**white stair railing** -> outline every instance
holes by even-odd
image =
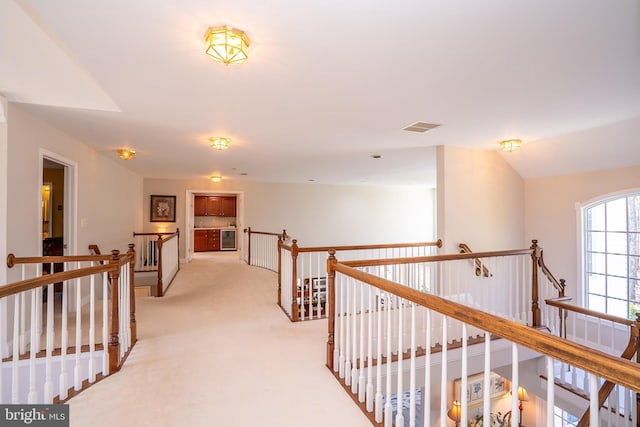
[[[131,300],[130,274],[133,268],[133,253],[122,256],[116,250],[112,255],[18,258],[9,254],[8,265],[22,264],[22,281],[0,287],[0,321],[12,329],[7,341],[0,340],[0,354],[10,354],[10,358],[2,358],[0,365],[0,379],[12,379],[0,383],[0,403],[53,403],[54,397],[62,401],[68,398],[70,390],[80,391],[86,381],[90,384],[96,381],[99,374],[106,376],[115,369],[134,343],[135,337],[135,318],[134,305]],[[116,359],[108,352],[110,321],[113,314],[118,315],[120,328],[116,333],[110,332],[120,346],[120,356]],[[48,260],[57,263],[64,263],[64,272],[40,276],[28,277],[42,270],[32,267]],[[118,303],[114,302],[110,297],[110,282],[118,284]]]
[[[462,304],[422,292],[363,272],[331,257],[328,264],[330,313],[327,351],[327,365],[359,401],[373,401],[373,407],[366,405],[366,410],[385,426],[396,425],[447,426],[447,412],[453,398],[452,379],[467,378],[468,373],[483,372],[481,386],[484,405],[480,414],[486,421],[493,417],[491,401],[491,368],[511,365],[511,388],[516,391],[520,384],[521,360],[541,356],[545,358],[547,372],[552,373],[557,362],[568,364],[589,373],[589,404],[592,408],[591,425],[631,425],[637,416],[630,411],[614,416],[622,398],[629,401],[631,393],[640,392],[640,368],[637,364],[527,326]],[[613,381],[619,389],[610,402],[608,415],[599,410],[598,390],[603,380]],[[467,393],[460,393],[460,419],[463,426],[472,417]],[[509,401],[511,426],[521,424],[517,392],[515,397],[505,396]],[[551,425],[556,395],[550,386],[543,397],[546,401],[548,418],[547,425]],[[476,328],[484,331],[484,345],[475,345],[467,329]],[[373,365],[377,371],[370,384],[362,379]],[[459,325],[461,331],[460,338],[453,342],[451,333]],[[440,376],[431,374],[432,365],[440,370]],[[375,355],[368,348],[377,348]],[[433,400],[440,403],[431,407]]]

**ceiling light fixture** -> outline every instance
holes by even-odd
[[[222,150],[228,149],[232,141],[228,138],[220,137],[212,137],[208,139],[211,143],[211,147],[221,151]]]
[[[135,156],[136,152],[132,150],[126,149],[119,149],[118,152],[119,157],[124,160],[132,160]]]
[[[499,142],[500,145],[503,152],[504,151],[511,152],[517,150],[521,147],[522,141],[523,140],[517,139],[512,139],[508,140],[504,140]]]
[[[250,42],[244,31],[230,27],[226,26],[209,27],[205,35],[205,40],[207,44],[205,52],[215,60],[224,63],[228,65],[232,63],[239,63],[243,62],[248,58],[247,51]]]
[[[213,175],[215,176],[211,176],[210,178],[212,182],[217,183],[221,182],[222,178],[219,176]]]

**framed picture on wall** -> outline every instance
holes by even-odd
[[[467,382],[467,389],[466,393],[468,406],[472,406],[480,404],[483,402],[484,390],[484,374],[479,374],[477,375],[469,376]],[[491,399],[503,397],[510,389],[510,385],[509,381],[494,372],[490,372],[489,395]],[[461,401],[461,389],[462,383],[461,379],[454,380],[454,399],[460,401]]]
[[[150,195],[150,222],[176,222],[176,196],[158,195]]]

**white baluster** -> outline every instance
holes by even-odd
[[[46,333],[46,364],[44,390],[44,403],[53,403],[53,386],[52,375],[53,350],[55,341],[54,318],[54,285],[50,283],[47,287],[47,310]]]
[[[36,376],[36,349],[34,345],[37,333],[36,326],[36,317],[37,305],[36,301],[37,293],[35,289],[32,289],[30,293],[31,298],[30,311],[30,350],[29,373],[29,392],[27,402],[33,404],[38,403],[37,395]],[[26,292],[22,293],[26,295]]]
[[[599,383],[598,379],[596,375],[590,374],[589,388],[590,404],[590,427],[599,427],[600,423],[599,406]]]
[[[392,315],[391,308],[393,296],[389,293],[385,293],[385,304],[387,307],[386,312],[387,328],[386,341],[387,345],[386,382],[386,388],[384,414],[384,427],[392,427],[393,423],[393,410],[391,402],[392,388],[392,374],[391,370],[392,360],[392,338],[391,329],[392,323],[391,319]]]
[[[95,357],[95,297],[95,275],[91,275],[90,280],[90,297],[89,320],[89,352],[88,375],[88,380],[90,384],[96,381]]]
[[[22,292],[17,295],[20,299],[20,340],[19,344],[20,348],[20,353],[21,355],[26,353],[26,292]]]
[[[109,345],[108,336],[109,329],[108,320],[108,303],[109,295],[108,286],[109,284],[108,275],[105,271],[103,274],[102,304],[102,341],[103,347],[102,370],[102,374],[105,376],[109,375],[109,362],[108,343]]]
[[[425,309],[425,353],[425,378],[422,398],[424,415],[423,420],[424,424],[423,427],[431,427],[430,422],[431,385],[431,309]]]
[[[415,304],[411,303],[411,320],[410,343],[411,358],[410,361],[410,411],[409,418],[410,427],[416,427],[416,351],[416,327]]]
[[[468,338],[467,325],[463,321],[462,326],[462,332],[461,369],[461,394],[460,399],[461,405],[461,409],[460,420],[468,420],[467,397],[466,392],[468,385]],[[455,398],[459,398],[456,395]]]
[[[82,311],[82,304],[81,297],[82,293],[81,284],[81,280],[79,277],[76,281],[76,296],[75,294],[76,302],[76,310],[75,333],[75,355],[74,378],[74,389],[77,391],[81,390],[82,386],[81,367],[81,358],[80,360],[82,343],[82,323],[81,319]]]
[[[14,294],[14,307],[13,342],[12,378],[12,396],[11,401],[14,405],[19,403],[19,359],[20,333],[19,329],[20,319],[20,294]]]
[[[516,343],[512,343],[512,381],[511,385],[512,393],[511,412],[512,410],[512,423],[520,425],[522,420],[520,420],[520,414],[518,408],[519,401],[518,403],[517,393],[519,385],[519,367],[518,348]],[[489,399],[488,392],[488,387],[486,387],[487,393],[484,397],[488,400]]]
[[[365,360],[364,345],[364,329],[365,319],[367,315],[364,308],[364,286],[363,282],[359,282],[360,294],[360,332],[359,330],[360,342],[359,341],[360,352],[358,386],[358,401],[362,404],[365,400],[366,387],[365,382],[365,373],[364,364]]]
[[[358,318],[357,313],[357,287],[353,280],[350,280],[349,288],[353,291],[352,302],[352,311],[351,315],[352,325],[352,339],[351,341],[352,347],[351,380],[351,393],[357,393],[358,381],[358,373],[357,356],[358,358],[357,346],[358,342],[357,337],[357,322]]]
[[[345,285],[342,275],[336,275],[336,283],[337,287],[336,292],[339,290],[340,299],[339,324],[339,362],[338,369],[340,379],[345,379],[345,366],[346,362],[345,355],[345,336],[347,333],[345,329],[345,305],[347,296],[345,296]]]
[[[367,372],[366,397],[366,409],[368,412],[372,412],[374,408],[373,383],[373,370],[372,366],[373,358],[373,328],[374,316],[373,297],[374,289],[371,287],[367,287],[368,293],[368,323],[367,356]]]
[[[553,380],[554,376],[554,363],[553,359],[547,356],[545,358],[546,362],[547,380],[546,394],[546,398],[547,406],[546,404],[547,418],[546,426],[553,426],[554,424],[555,393],[555,385]]]
[[[440,393],[441,397],[440,408],[440,413],[441,427],[446,427],[447,419],[447,407],[448,403],[447,398],[447,388],[448,380],[447,382],[448,354],[448,344],[447,346],[448,339],[447,334],[448,324],[448,318],[442,314],[442,341],[441,364],[441,377],[440,386],[441,388]]]
[[[350,290],[352,284],[350,279],[345,279],[344,284],[346,288],[346,308],[347,312],[346,325],[346,333],[345,352],[346,350],[345,358],[345,362],[344,375],[345,385],[350,386],[352,378],[351,351],[352,346],[351,341],[351,323],[349,315],[354,316],[354,314],[350,313],[351,307],[350,300],[351,302],[351,288]]]
[[[383,314],[381,304],[381,292],[376,288],[376,311],[377,329],[376,334],[377,338],[376,343],[376,391],[374,408],[375,406],[375,420],[378,424],[382,422],[382,320]]]
[[[398,318],[398,350],[397,373],[396,411],[395,426],[404,426],[404,417],[402,409],[403,393],[403,376],[404,372],[403,367],[403,352],[404,346],[403,342],[404,334],[404,305],[405,301],[397,297],[398,301],[399,320]]]
[[[490,380],[491,360],[491,334],[485,331],[484,356],[484,374],[483,381],[484,383],[483,390],[488,393]],[[490,420],[490,400],[483,397],[483,420]],[[512,425],[516,425],[515,424],[512,420]],[[466,388],[462,389],[466,391]]]
[[[62,287],[61,327],[61,370],[59,378],[59,395],[61,400],[65,400],[68,395],[68,371],[67,364],[68,342],[68,297],[69,289],[68,282],[64,281]]]

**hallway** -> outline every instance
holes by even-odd
[[[326,321],[291,323],[276,304],[276,273],[248,266],[239,259],[236,251],[196,257],[190,264],[184,264],[164,298],[137,298],[138,342],[121,371],[85,391],[69,401],[72,426],[300,426],[371,426],[368,421],[325,367]]]

